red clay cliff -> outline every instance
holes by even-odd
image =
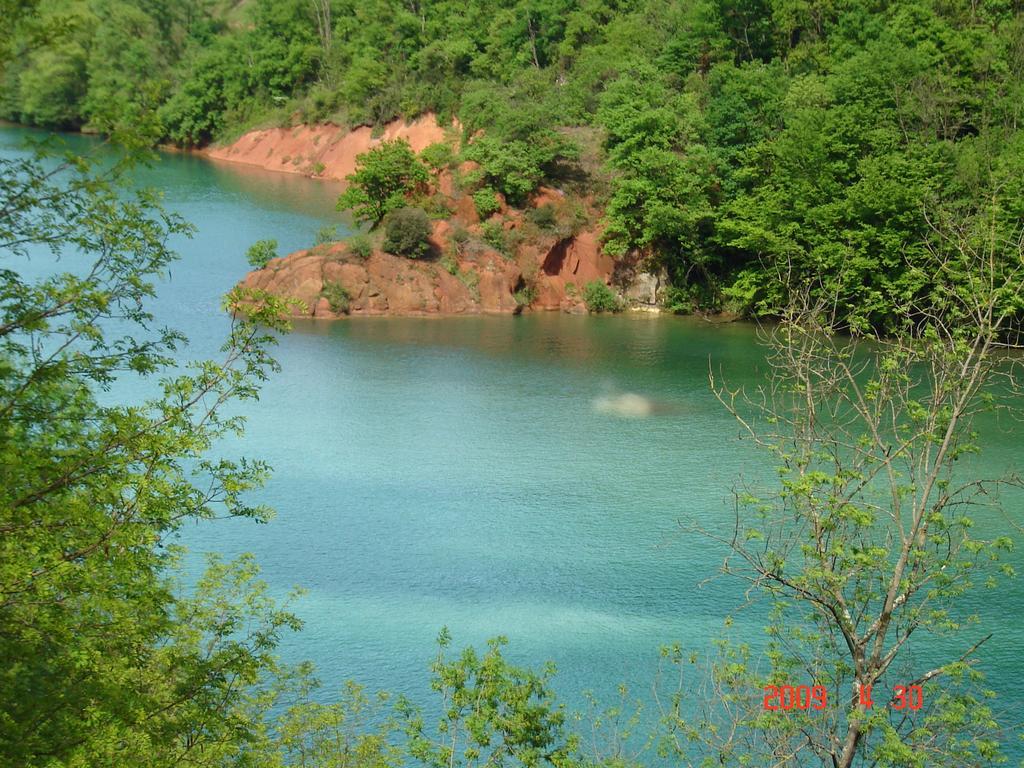
[[[347,315],[512,314],[527,310],[586,311],[581,297],[584,286],[595,279],[610,284],[617,263],[602,251],[597,212],[583,199],[571,199],[557,189],[541,188],[524,210],[511,209],[499,195],[500,209],[485,223],[480,221],[471,196],[462,192],[460,186],[477,168],[468,162],[458,168],[435,174],[427,193],[446,216],[434,218],[431,254],[418,260],[389,254],[377,248],[364,258],[344,243],[322,245],[270,261],[265,268],[250,272],[241,285],[302,302],[292,310],[294,315],[333,319]],[[416,152],[445,138],[445,130],[430,116],[411,123],[393,123],[375,138],[367,127],[349,131],[332,125],[254,131],[230,146],[205,151],[212,158],[323,177],[342,178],[355,170],[355,157],[382,140],[405,138]],[[543,205],[547,210],[543,223],[529,212]],[[493,244],[498,227],[504,234],[499,249]]]

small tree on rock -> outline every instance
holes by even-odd
[[[279,243],[273,239],[265,239],[255,242],[247,251],[247,260],[250,265],[256,269],[261,269],[265,268],[268,262],[273,259],[278,257],[277,249]]]
[[[428,171],[404,139],[385,142],[356,158],[357,166],[356,172],[345,177],[351,186],[338,198],[337,206],[338,210],[351,210],[356,219],[376,226],[390,213],[404,206],[407,195],[429,180]]]

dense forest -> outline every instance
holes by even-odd
[[[851,325],[887,328],[897,321],[898,309],[928,292],[928,281],[916,267],[939,210],[972,208],[996,186],[1011,208],[1020,205],[1024,147],[1019,125],[1024,97],[1024,17],[1017,2],[818,0],[467,0],[246,0],[77,0],[41,3],[39,17],[15,30],[0,96],[0,116],[24,123],[101,132],[142,125],[164,141],[189,146],[232,137],[249,126],[323,121],[374,125],[427,112],[462,121],[465,154],[483,165],[493,186],[513,196],[575,173],[582,145],[596,144],[600,165],[591,191],[604,211],[605,248],[612,254],[640,253],[672,278],[669,306],[770,315],[785,300],[780,273],[808,275],[837,296]]]

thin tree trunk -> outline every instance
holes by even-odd
[[[536,42],[536,34],[529,12],[527,12],[527,27],[530,38],[533,62],[535,67],[539,69],[540,67],[537,53]]]

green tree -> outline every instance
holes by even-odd
[[[653,261],[666,265],[676,284],[684,287],[692,282],[705,287],[714,286],[719,269],[719,256],[710,239],[713,232],[718,183],[715,154],[704,143],[706,128],[696,100],[691,97],[674,97],[653,71],[643,68],[612,83],[603,96],[598,116],[607,130],[605,144],[611,169],[616,173],[605,213],[605,249],[618,257],[636,249]]]
[[[221,362],[202,362],[181,370],[173,353],[186,341],[176,333],[153,328],[145,304],[154,294],[153,282],[174,258],[167,239],[189,232],[186,223],[160,209],[153,193],[128,193],[112,185],[128,166],[97,173],[83,156],[38,153],[25,159],[0,159],[0,252],[7,263],[0,273],[0,590],[0,762],[12,766],[61,765],[172,766],[189,756],[197,764],[222,765],[260,725],[260,706],[252,692],[275,671],[272,652],[282,631],[299,625],[267,599],[248,559],[229,566],[215,562],[191,595],[176,580],[181,551],[167,542],[184,522],[227,515],[263,520],[270,511],[245,499],[268,473],[263,462],[207,456],[217,438],[241,429],[239,417],[222,414],[224,403],[255,399],[258,383],[274,365],[266,350],[283,308],[273,297],[236,294],[231,301],[260,299],[252,316],[235,313]],[[90,261],[84,269],[28,280],[12,263],[29,252],[36,258],[74,254]],[[163,376],[150,400],[114,406],[100,391],[134,376]]]
[[[487,187],[484,187],[473,194],[472,198],[474,203],[474,207],[481,220],[485,220],[500,210],[500,204],[494,190]]]
[[[9,86],[14,92],[10,97],[16,103],[10,116],[28,123],[63,128],[78,128],[82,121],[82,104],[87,92],[87,67],[89,42],[98,21],[85,4],[74,3],[62,11],[51,7],[43,7],[26,40],[15,37],[15,45],[20,55],[18,60],[3,63],[15,73],[9,81]],[[47,39],[48,45],[31,44],[39,38]]]
[[[170,83],[163,76],[167,68],[164,45],[160,45],[161,35],[157,22],[144,11],[126,2],[108,0],[98,6],[99,16],[96,31],[89,48],[87,69],[88,87],[81,109],[90,129],[109,132],[118,126],[127,124],[138,130],[142,121],[149,119],[165,98],[164,92]],[[160,137],[159,129],[155,129],[155,139]]]
[[[351,210],[356,219],[377,226],[387,214],[404,206],[409,194],[429,180],[429,174],[405,140],[385,141],[368,152],[358,155],[356,172],[346,177],[350,186],[340,197],[336,205],[339,210]]]
[[[246,255],[248,263],[256,269],[261,269],[265,268],[269,261],[278,257],[277,251],[278,243],[275,239],[264,239],[256,242],[248,248]]]
[[[503,193],[513,204],[521,204],[537,187],[545,175],[536,154],[526,142],[517,140],[507,141],[492,137],[484,136],[477,139],[466,149],[465,156],[481,165],[485,181],[493,188]]]
[[[1001,360],[1003,347],[1019,338],[1020,311],[1024,306],[1024,254],[1019,233],[1006,238],[999,221],[1005,212],[999,202],[970,213],[935,212],[923,258],[913,267],[937,287],[912,305],[895,332],[838,334],[845,320],[841,305],[810,280],[789,285],[792,307],[769,337],[770,378],[756,394],[715,389],[747,434],[779,463],[779,487],[746,487],[738,492],[735,528],[719,538],[732,552],[724,569],[745,579],[774,606],[763,666],[753,658],[737,658],[730,671],[737,705],[736,721],[750,726],[750,740],[738,739],[717,749],[737,763],[804,759],[845,768],[867,762],[886,767],[990,765],[1000,763],[999,741],[1003,734],[974,654],[991,635],[969,615],[968,596],[1014,575],[1011,567],[998,561],[1014,542],[996,531],[983,536],[972,529],[975,510],[1000,507],[998,488],[1021,481],[998,474],[975,456],[982,450],[974,424],[985,412],[1017,408],[1023,391],[1018,370]],[[802,679],[827,687],[832,705],[812,714],[764,711],[763,685],[790,685]],[[924,689],[911,717],[897,687]],[[934,658],[914,653],[926,641]]]
[[[244,100],[246,88],[239,62],[243,47],[237,39],[219,38],[195,54],[190,62],[188,75],[174,93],[160,109],[159,113],[167,136],[177,144],[188,147],[205,144],[226,129],[228,122],[228,110],[238,110]]]
[[[317,230],[315,237],[315,245],[322,245],[332,243],[338,241],[339,239],[336,225],[325,225]]]
[[[444,654],[450,643],[450,635],[444,629],[438,638],[439,654],[431,669],[433,673],[432,686],[441,696],[443,713],[436,735],[430,733],[419,710],[407,701],[400,701],[397,708],[408,739],[408,753],[417,761],[431,768],[449,768],[453,766],[523,766],[529,768],[571,766],[577,740],[564,732],[565,712],[556,702],[549,684],[555,668],[549,666],[539,673],[513,666],[507,662],[500,651],[508,641],[501,636],[489,642],[487,651],[481,656],[469,647],[457,659],[449,661]]]

